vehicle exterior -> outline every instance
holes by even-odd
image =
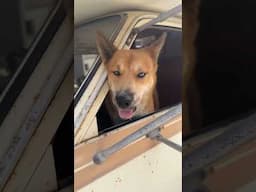
[[[75,115],[74,113],[75,134],[74,177],[75,175],[74,184],[75,191],[140,191],[144,190],[149,191],[181,191],[182,183],[182,164],[181,153],[160,142],[157,142],[144,136],[111,155],[100,166],[93,162],[93,158],[96,153],[107,148],[123,139],[156,119],[166,113],[167,109],[164,109],[133,122],[129,122],[124,125],[119,125],[109,131],[101,132],[98,114],[108,92],[108,87],[106,79],[106,72],[103,63],[97,61],[97,52],[93,43],[95,31],[99,29],[108,34],[118,48],[122,48],[129,49],[135,41],[136,37],[131,35],[134,28],[141,26],[156,17],[162,12],[173,8],[182,2],[178,1],[160,1],[161,6],[156,6],[158,10],[150,7],[150,3],[142,1],[138,2],[125,3],[106,5],[105,8],[97,6],[97,2],[92,2],[76,1],[75,6],[75,57],[83,56],[89,61],[94,60],[88,67],[79,67],[89,69],[85,74],[83,81],[74,86],[78,89],[75,95]],[[181,111],[161,126],[161,134],[165,137],[177,144],[181,146],[181,124],[182,120],[181,115]],[[181,31],[182,26],[181,13],[155,24],[156,27],[168,29],[169,28],[174,28]],[[87,45],[80,43],[83,39],[83,35],[88,37]],[[96,7],[93,11],[86,12],[86,7]],[[111,25],[110,19],[114,22],[112,31],[107,27]],[[112,18],[119,18],[118,22]],[[140,7],[138,11],[136,6]]]

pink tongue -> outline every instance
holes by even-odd
[[[118,110],[119,116],[123,119],[131,119],[133,115],[133,110],[131,109],[120,109]]]

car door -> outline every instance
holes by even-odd
[[[167,55],[169,47],[167,45],[161,59],[161,76],[165,77],[160,80],[163,87],[158,87],[161,93],[162,106],[161,110],[141,118],[135,121],[130,121],[120,125],[114,125],[104,120],[109,119],[105,115],[104,100],[108,92],[108,86],[106,80],[106,74],[104,67],[101,63],[95,68],[94,72],[89,81],[80,83],[83,85],[88,84],[77,101],[75,109],[75,191],[91,191],[99,189],[100,186],[104,186],[104,191],[119,191],[125,188],[129,191],[134,191],[136,186],[141,190],[155,191],[153,185],[144,186],[139,184],[141,179],[151,181],[153,177],[156,183],[162,183],[162,190],[167,191],[172,188],[180,192],[181,188],[181,153],[174,150],[161,143],[144,136],[133,142],[116,152],[112,154],[100,165],[94,164],[93,159],[96,153],[110,147],[151,122],[164,115],[170,108],[175,111],[172,117],[161,126],[161,135],[181,146],[181,105],[178,105],[181,101],[181,15],[174,17],[152,26],[143,32],[133,36],[133,29],[141,26],[157,16],[155,13],[138,11],[136,12],[125,12],[126,18],[114,40],[114,44],[120,48],[131,49],[141,48],[150,36],[152,39],[164,31],[169,32],[169,43],[176,39],[176,42],[169,44],[174,53],[169,55],[171,60],[169,66]],[[170,69],[173,69],[171,74],[165,73],[165,66]],[[173,93],[168,92],[165,88],[172,85]],[[165,82],[171,82],[168,84],[164,86]],[[174,183],[170,186],[170,180]],[[101,185],[96,184],[101,181]],[[138,177],[134,176],[139,173]],[[82,90],[81,86],[78,90]],[[159,184],[157,189],[159,190]]]

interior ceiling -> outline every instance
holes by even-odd
[[[173,8],[179,4],[181,4],[181,0],[128,0],[75,0],[75,5],[74,3],[75,9],[75,22],[76,24],[102,15],[120,11],[139,10],[147,11],[162,12],[169,10]]]

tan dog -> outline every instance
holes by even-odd
[[[110,95],[112,103],[112,108],[113,110],[110,115],[115,119],[118,117],[124,120],[130,119],[136,116],[141,116],[154,111],[157,107],[155,95],[156,91],[157,73],[158,64],[157,63],[159,54],[165,42],[167,34],[163,33],[160,38],[155,41],[149,46],[141,49],[131,50],[125,50],[123,49],[119,50],[100,33],[97,33],[97,39],[96,37],[97,46],[100,56],[106,67],[108,75],[108,82],[110,90]]]

